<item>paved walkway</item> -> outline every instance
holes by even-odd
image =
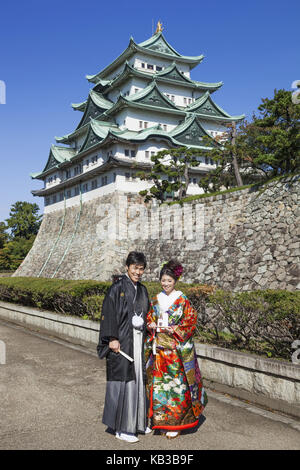
[[[152,450],[247,449],[300,449],[300,423],[295,420],[287,418],[280,414],[268,412],[227,396],[208,391],[209,402],[205,410],[202,424],[197,431],[186,434],[175,440],[169,440],[159,435],[140,436],[140,442],[133,444],[127,444],[114,438],[101,422],[105,390],[105,362],[98,359],[95,352],[49,337],[44,336],[0,320],[0,339],[6,343],[7,352],[6,365],[0,365],[0,395],[1,399],[0,416],[0,449],[59,449]]]

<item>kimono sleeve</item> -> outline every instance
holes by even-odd
[[[108,342],[110,337],[119,338],[119,331],[117,315],[116,298],[116,294],[115,289],[110,289],[105,298],[103,302],[101,316],[99,339],[103,342]]]
[[[180,320],[174,327],[174,338],[180,342],[186,342],[194,333],[196,328],[197,318],[197,313],[195,309],[191,305],[188,299],[185,299],[183,310],[183,314]]]
[[[147,329],[149,326],[152,322],[156,322],[155,317],[155,313],[152,301],[151,301],[149,305],[149,310],[148,310],[146,322],[147,322]]]

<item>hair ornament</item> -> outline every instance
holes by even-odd
[[[183,272],[183,268],[182,265],[178,264],[180,265],[177,265],[173,271],[175,275],[178,279],[180,278]]]
[[[160,266],[160,270],[169,262],[167,261],[163,261],[161,265]]]

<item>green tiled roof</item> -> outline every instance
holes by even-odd
[[[172,59],[179,63],[187,63],[192,68],[199,64],[203,60],[204,56],[203,55],[197,56],[187,56],[179,54],[173,47],[169,45],[161,32],[159,32],[148,40],[138,44],[131,37],[128,47],[112,62],[100,72],[94,75],[87,75],[86,78],[91,82],[98,83],[100,79],[103,79],[117,67],[126,61],[136,52],[141,52],[147,55],[170,59]]]
[[[197,89],[209,90],[212,92],[216,90],[222,86],[223,82],[210,83],[195,81],[180,72],[175,62],[161,71],[153,73],[146,72],[136,68],[131,65],[126,61],[122,72],[116,76],[114,80],[107,81],[99,80],[94,87],[95,90],[104,91],[107,93],[117,87],[131,76],[139,77],[151,81],[154,79],[158,82],[164,82],[178,85],[182,84],[186,87]],[[106,82],[105,87],[103,82]]]
[[[203,116],[207,116],[215,118],[219,117],[228,119],[231,121],[233,120],[235,121],[244,119],[245,115],[232,116],[230,115],[213,101],[209,92],[207,91],[203,96],[199,98],[193,103],[186,108],[186,112],[192,112],[203,115]]]
[[[51,145],[51,146],[48,159],[46,164],[42,172],[31,173],[30,175],[33,179],[37,178],[42,175],[59,166],[59,164],[64,163],[71,160],[76,154],[76,153],[75,149],[64,147],[60,147],[55,145]]]

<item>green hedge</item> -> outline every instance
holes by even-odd
[[[203,342],[217,345],[222,347],[255,353],[261,355],[290,360],[293,352],[291,346],[294,341],[300,339],[300,291],[292,292],[281,290],[258,290],[250,292],[233,293],[221,290],[213,286],[189,284],[178,282],[176,288],[184,292],[198,313],[198,319],[196,336]],[[72,280],[22,277],[0,278],[0,300],[6,301],[88,319],[99,321],[103,299],[111,283],[88,280]],[[160,282],[144,282],[151,298],[161,290]]]

